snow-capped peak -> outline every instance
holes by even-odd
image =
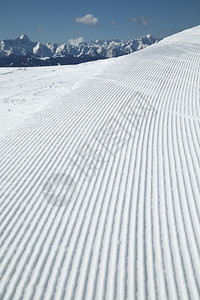
[[[25,34],[20,36],[20,40],[29,41],[30,41],[29,37]]]

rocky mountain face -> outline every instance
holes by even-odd
[[[43,44],[39,42],[33,42],[25,34],[15,39],[4,40],[0,42],[0,67],[14,66],[19,67],[23,66],[25,57],[26,66],[39,66],[75,64],[83,62],[107,58],[122,56],[145,48],[159,41],[159,39],[150,35],[136,39],[128,40],[130,41],[116,39],[110,40],[99,40],[87,42],[82,42],[77,45],[65,44],[60,45],[58,44]]]

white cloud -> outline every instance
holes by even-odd
[[[84,41],[84,38],[82,37],[78,37],[80,38],[69,39],[68,41],[71,45],[76,46],[78,46],[78,44]]]
[[[146,26],[150,24],[148,23],[150,23],[148,19],[142,16],[140,19],[141,19],[141,22],[143,26]]]
[[[43,28],[39,26],[37,29],[39,30],[37,31],[43,31]]]
[[[138,18],[133,18],[132,17],[131,22],[144,26],[142,27],[147,27],[148,26],[150,22],[149,23],[149,19],[146,18],[142,16]]]
[[[133,18],[132,17],[131,22],[136,23],[140,22],[139,21],[139,19],[135,18]]]
[[[81,24],[90,26],[94,27],[98,27],[99,26],[99,22],[97,17],[93,17],[95,16],[92,14],[88,14],[82,17],[77,17],[76,19],[76,23],[80,23]]]
[[[110,23],[108,24],[114,25],[117,23],[113,20],[111,20],[107,22]]]

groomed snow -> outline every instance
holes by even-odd
[[[30,68],[5,68],[0,68],[0,135],[5,134],[6,132],[16,128],[25,120],[36,113],[50,107],[52,103],[59,101],[59,99],[67,96],[67,94],[80,86],[91,77],[100,73],[110,61],[104,61],[106,60],[94,62],[81,64],[82,65],[70,66],[44,67]]]
[[[200,179],[200,62],[200,25],[175,35],[143,50],[123,57],[74,66],[19,69],[15,68],[0,69],[0,255],[0,299],[88,299],[145,299],[200,299]]]

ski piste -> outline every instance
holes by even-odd
[[[12,68],[0,69],[1,90],[0,107],[4,113],[6,126],[0,128],[0,299],[121,299],[200,299],[200,182],[199,178],[200,158],[200,25],[167,38],[143,50],[126,56],[75,66],[18,69]],[[32,112],[28,111],[31,104]]]

